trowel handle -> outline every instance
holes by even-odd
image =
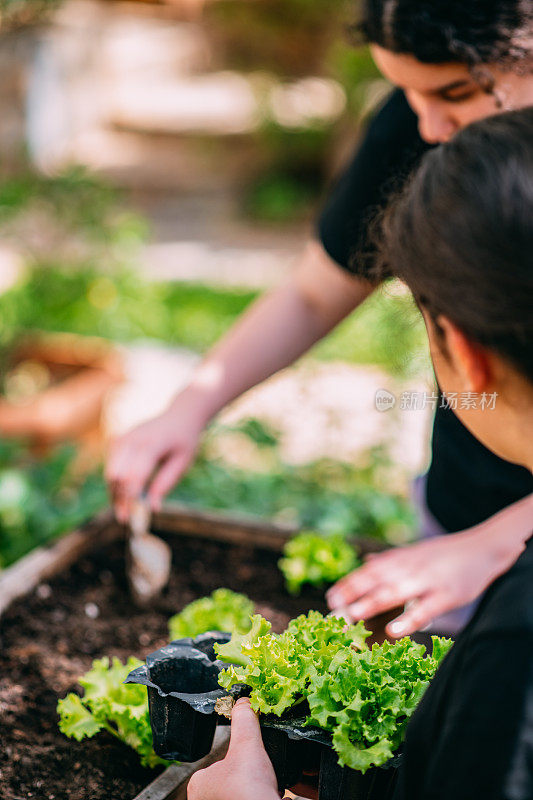
[[[129,520],[130,528],[133,536],[140,536],[149,532],[151,516],[151,510],[147,495],[144,493],[138,497],[133,504]]]

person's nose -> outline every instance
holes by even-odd
[[[438,104],[431,101],[423,101],[418,103],[417,111],[419,119],[418,124],[420,135],[424,140],[430,144],[436,144],[448,141],[456,131],[457,127],[453,119],[449,114],[448,110]]]

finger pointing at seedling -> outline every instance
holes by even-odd
[[[228,753],[232,755],[243,749],[252,750],[256,748],[262,749],[262,742],[259,722],[255,712],[252,710],[249,698],[241,698],[236,703],[231,712],[231,735]]]

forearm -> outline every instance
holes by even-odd
[[[180,397],[182,403],[184,394],[190,398],[198,416],[204,424],[229,402],[278,371],[292,363],[332,329],[370,294],[372,287],[364,281],[349,277],[331,261],[317,243],[310,243],[295,273],[283,285],[258,299],[225,336],[207,355]]]
[[[502,510],[483,522],[465,532],[475,536],[480,535],[481,541],[490,542],[494,548],[504,551],[515,549],[518,553],[533,533],[533,495],[532,493]]]

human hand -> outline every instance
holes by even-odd
[[[263,746],[259,722],[250,705],[249,698],[240,698],[232,709],[231,736],[228,751],[224,759],[194,774],[189,783],[187,793],[188,800],[279,800],[276,776],[272,765]]]
[[[129,431],[112,443],[107,461],[105,473],[117,519],[124,523],[128,521],[135,501],[148,486],[147,496],[151,509],[158,510],[163,498],[183,475],[193,460],[205,422],[198,415],[193,402],[184,394],[178,396],[169,408],[163,413]]]
[[[350,621],[370,618],[401,605],[408,604],[404,612],[386,626],[387,634],[395,638],[408,635],[426,626],[437,616],[471,602],[481,594],[493,580],[508,569],[522,552],[527,534],[517,536],[513,529],[509,530],[504,513],[467,531],[449,535],[369,556],[366,563],[336,583],[327,593],[327,604]]]

